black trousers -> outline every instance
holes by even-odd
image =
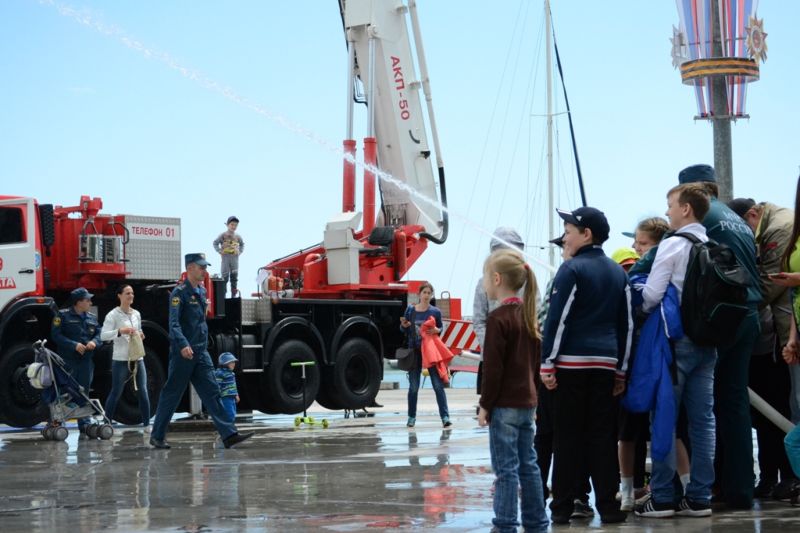
[[[717,444],[715,457],[716,483],[728,507],[747,509],[752,507],[755,482],[749,396],[748,392],[750,360],[756,340],[760,333],[758,314],[754,309],[737,328],[732,344],[724,348],[718,348],[718,358],[715,370],[714,383],[714,406],[717,423]]]
[[[618,403],[612,394],[614,382],[614,372],[606,370],[568,370],[558,369],[556,374],[557,384],[554,396],[554,421],[553,500],[550,507],[553,513],[560,515],[572,514],[574,490],[587,470],[595,492],[597,509],[601,516],[610,512],[619,511],[619,503],[615,498],[619,482],[619,470],[616,445]]]
[[[789,396],[790,392],[790,380],[788,366],[780,356],[774,357],[774,354],[753,355],[750,361],[750,372],[749,376],[750,388],[784,416],[790,418]],[[760,481],[769,484],[778,483],[779,473],[781,480],[790,480],[795,478],[787,458],[783,442],[784,432],[757,411],[751,408],[751,415],[752,425],[757,434]]]
[[[550,493],[547,484],[550,472],[553,454],[554,432],[553,422],[554,414],[554,399],[555,391],[548,390],[544,385],[540,384],[537,391],[538,404],[536,410],[536,431],[534,439],[534,446],[537,456],[537,463],[540,469],[543,489],[544,499],[548,500]],[[584,464],[584,468],[570,497],[575,498],[588,502],[591,489],[587,469]]]

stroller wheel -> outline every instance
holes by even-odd
[[[41,432],[42,435],[45,440],[52,440],[53,438],[53,431],[52,431],[54,428],[50,426],[46,426],[48,427],[43,428]]]
[[[53,440],[60,441],[65,441],[68,436],[68,429],[62,426],[62,427],[53,428],[52,435]]]
[[[99,426],[95,424],[91,424],[85,427],[86,435],[91,439],[99,438],[98,437],[98,430]]]
[[[107,424],[102,424],[97,428],[96,432],[99,438],[103,440],[108,440],[112,438],[114,431],[112,426]]]

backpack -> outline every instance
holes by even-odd
[[[751,276],[736,257],[732,249],[725,245],[711,240],[703,242],[695,236],[687,233],[673,234],[688,239],[692,245],[684,283],[681,304],[681,318],[685,334],[696,344],[702,346],[721,346],[731,341],[738,327],[749,311],[746,301],[748,288],[751,282]]]

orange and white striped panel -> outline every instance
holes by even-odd
[[[466,350],[476,352],[480,352],[480,346],[476,335],[473,328],[472,322],[463,320],[443,320],[444,332],[441,339],[454,355],[460,354],[462,350]]]

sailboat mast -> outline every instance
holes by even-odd
[[[547,86],[546,90],[547,106],[547,156],[548,178],[548,207],[547,211],[548,223],[548,238],[552,238],[556,237],[553,213],[555,208],[554,203],[553,151],[553,107],[552,88],[553,84],[552,77],[552,44],[551,40],[552,36],[550,4],[550,0],[544,0],[545,18],[546,48],[546,82]],[[548,249],[548,261],[550,266],[555,270],[555,246],[551,244]]]

